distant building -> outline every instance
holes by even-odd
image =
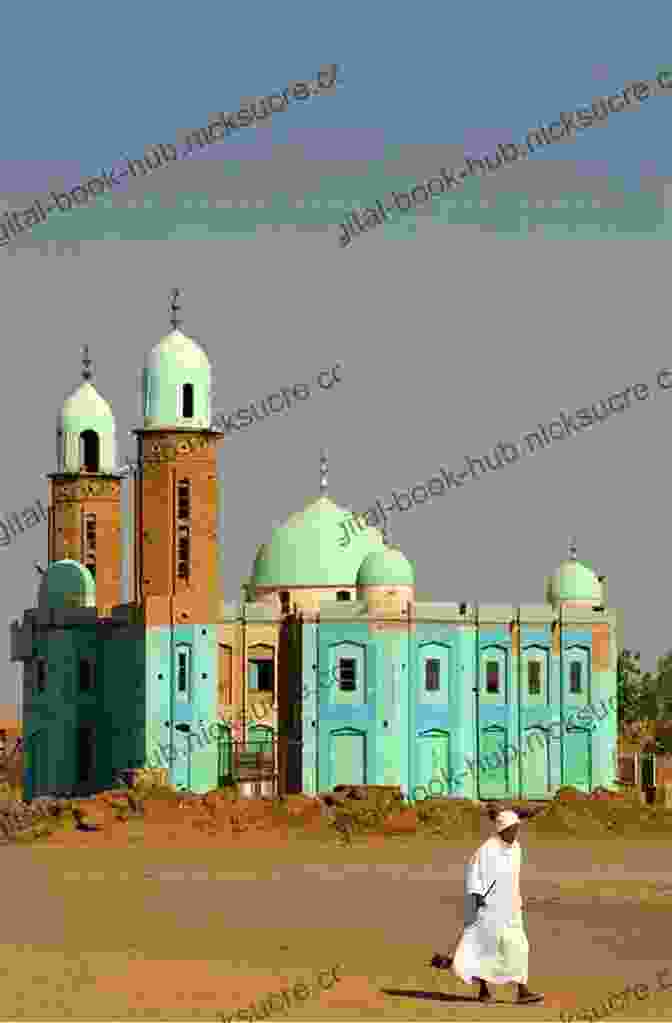
[[[211,428],[211,365],[202,347],[183,334],[173,318],[172,331],[148,352],[143,373],[143,427],[137,430],[137,466],[130,475],[129,600],[122,604],[122,470],[118,468],[114,416],[92,383],[87,353],[82,383],[66,401],[58,418],[57,469],[50,477],[48,569],[41,579],[36,606],[11,625],[11,660],[24,662],[25,799],[48,792],[87,792],[109,787],[126,768],[164,770],[174,785],[203,793],[230,776],[263,780],[261,791],[316,792],[344,782],[400,785],[405,792],[489,798],[512,796],[547,798],[563,783],[585,789],[613,785],[617,730],[616,673],[620,618],[606,607],[606,581],[571,554],[547,583],[544,604],[519,606],[470,603],[415,603],[415,570],[399,549],[386,544],[379,529],[364,527],[345,549],[337,542],[349,512],[327,497],[327,465],[323,458],[320,495],[280,527],[259,549],[239,605],[224,605],[219,577],[217,447],[224,434]]]

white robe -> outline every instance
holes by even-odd
[[[454,957],[452,968],[455,974],[466,983],[473,983],[475,977],[490,983],[499,984],[515,982],[527,984],[529,948],[522,921],[522,903],[519,886],[521,850],[518,840],[509,845],[496,835],[486,841],[471,858],[466,869],[465,927]],[[493,881],[497,882],[486,898],[486,905],[476,912],[473,894],[486,895]]]

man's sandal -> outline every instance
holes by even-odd
[[[544,994],[538,994],[531,992],[527,994],[522,996],[518,996],[517,1001],[518,1004],[529,1004],[541,1002],[544,998]]]

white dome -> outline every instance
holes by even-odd
[[[74,422],[80,423],[84,422],[89,426],[96,424],[114,427],[114,418],[111,407],[107,401],[102,397],[90,381],[83,381],[65,401],[62,407],[59,417],[59,424],[65,427]]]
[[[182,370],[197,369],[205,369],[210,370],[210,362],[203,348],[195,341],[176,329],[164,337],[151,349],[146,358],[145,364],[147,369],[154,370],[165,369],[167,362],[177,363]]]

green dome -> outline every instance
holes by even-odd
[[[43,577],[40,586],[38,598],[38,606],[43,609],[58,609],[96,606],[96,589],[93,577],[87,568],[76,560],[64,559],[50,565]]]
[[[563,562],[553,576],[551,590],[553,601],[589,601],[599,606],[602,602],[602,587],[596,575],[588,565],[577,560],[570,559]]]
[[[285,524],[275,529],[271,541],[260,546],[255,559],[252,576],[253,586],[278,588],[295,586],[324,587],[355,587],[358,570],[364,558],[371,552],[384,550],[382,535],[376,527],[365,527],[361,531],[353,525],[347,530],[351,542],[346,546],[340,546],[345,536],[343,523],[351,521],[352,512],[338,506],[327,497],[322,496],[307,505],[303,510],[292,515]]]
[[[415,586],[415,576],[413,567],[400,549],[393,547],[387,547],[380,551],[373,552],[366,556],[360,567],[357,578],[357,586],[381,586],[385,585],[402,586]]]

